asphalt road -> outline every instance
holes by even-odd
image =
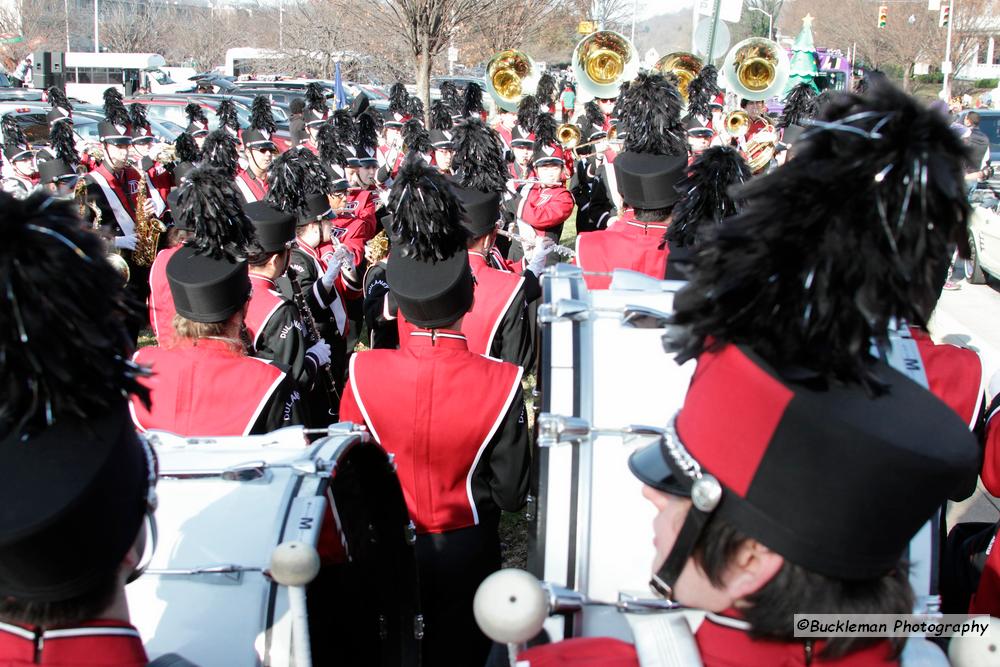
[[[931,336],[938,342],[954,344],[976,350],[982,358],[986,382],[1000,369],[1000,282],[992,280],[986,285],[972,285],[962,281],[960,290],[944,292],[930,324]],[[950,503],[947,515],[949,527],[956,523],[973,522],[994,522],[1000,518],[1000,499],[992,497],[983,490],[980,484],[976,494],[969,499],[960,503]]]

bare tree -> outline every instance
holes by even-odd
[[[561,8],[561,4],[556,0],[496,0],[493,10],[479,17],[467,31],[469,39],[462,41],[477,42],[485,49],[485,58],[504,49],[522,48],[524,44],[547,34],[550,27],[550,20]]]
[[[101,46],[111,52],[147,52],[160,43],[169,23],[167,12],[160,7],[149,2],[114,2],[104,4],[100,9],[100,32]]]
[[[0,60],[7,69],[12,70],[27,55],[35,50],[51,48],[64,48],[65,14],[62,3],[51,0],[12,0],[0,7],[0,33],[22,37],[21,41],[0,44]]]

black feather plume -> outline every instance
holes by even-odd
[[[175,151],[178,163],[183,162],[194,163],[200,161],[200,152],[192,136],[186,132],[182,132],[177,138],[174,143]]]
[[[534,128],[537,118],[540,112],[540,106],[537,98],[532,95],[526,95],[519,102],[517,114],[517,125],[529,133]]]
[[[621,109],[618,131],[624,133],[623,149],[630,152],[666,155],[681,155],[687,153],[686,133],[680,120],[682,102],[677,88],[669,83],[658,73],[641,73],[617,99]]]
[[[187,182],[180,187],[177,205],[173,212],[188,229],[195,229],[194,237],[187,241],[187,245],[192,247],[199,253],[219,259],[226,257],[235,260],[245,257],[248,249],[256,243],[255,228],[242,209],[242,198],[231,175],[212,166],[203,165],[187,173]],[[229,136],[224,130],[215,130],[221,134]]]
[[[407,111],[407,106],[409,95],[404,84],[397,82],[391,86],[389,93],[389,105],[388,110],[390,115],[398,114],[401,115],[406,115]]]
[[[73,107],[65,93],[62,89],[56,86],[52,86],[47,90],[48,101],[52,108],[59,108],[67,110],[72,110]]]
[[[714,238],[699,248],[689,284],[675,297],[675,322],[679,328],[667,343],[679,352],[679,360],[695,357],[709,346],[730,343],[747,344],[776,368],[804,367],[841,382],[860,383],[876,394],[884,387],[872,373],[869,352],[872,341],[886,345],[890,320],[926,326],[945,278],[953,244],[968,253],[966,225],[969,213],[964,177],[965,148],[946,121],[888,83],[874,83],[865,96],[841,94],[822,111],[818,120],[833,126],[812,127],[796,144],[796,158],[767,175],[753,179],[733,195],[747,201],[742,213],[722,224]]]
[[[478,84],[470,82],[465,88],[462,108],[464,116],[480,116],[485,110],[483,103],[483,90]]]
[[[327,111],[327,107],[325,90],[322,85],[316,82],[311,82],[306,85],[305,91],[306,107],[315,111],[322,113]]]
[[[394,239],[402,247],[401,255],[432,262],[449,258],[466,248],[469,236],[460,222],[464,214],[464,209],[454,193],[446,177],[412,152],[407,158],[394,181],[389,198],[389,210],[393,213],[392,228]]]
[[[424,105],[421,99],[416,96],[410,96],[407,102],[406,113],[413,118],[420,119],[422,120],[424,116]]]
[[[278,130],[273,116],[273,112],[270,100],[266,96],[258,95],[254,97],[251,108],[250,125],[251,128],[265,131],[272,134]]]
[[[735,215],[742,207],[743,202],[733,198],[730,193],[732,187],[741,185],[751,179],[751,173],[745,159],[736,149],[727,146],[710,148],[701,153],[688,169],[685,177],[676,187],[681,196],[674,207],[671,222],[664,237],[671,247],[691,247],[703,242],[724,219]]]
[[[80,223],[75,204],[37,192],[22,200],[0,192],[0,319],[4,324],[0,329],[0,438],[13,433],[25,438],[64,417],[97,417],[106,414],[112,406],[124,404],[129,393],[148,401],[148,393],[135,379],[146,372],[130,362],[132,347],[124,321],[141,307],[126,294],[119,274],[107,261],[103,240]]]
[[[281,210],[297,215],[305,211],[307,198],[310,194],[330,192],[330,178],[320,159],[310,151],[302,148],[289,150],[275,158],[268,176],[269,186],[267,201]]]
[[[405,122],[402,129],[402,134],[403,142],[407,147],[408,152],[430,153],[432,148],[428,132],[420,121],[414,118]]]
[[[320,159],[325,163],[330,165],[345,166],[347,161],[347,155],[339,140],[337,128],[332,123],[328,122],[323,124],[318,133],[318,147]]]
[[[718,84],[718,72],[714,65],[705,65],[688,86],[688,109],[691,114],[705,118],[711,118],[711,109],[709,105],[722,92]]]
[[[332,123],[336,130],[337,138],[341,145],[348,147],[353,147],[357,141],[357,128],[353,118],[348,109],[342,109],[334,112],[332,119]]]
[[[75,141],[75,137],[71,124],[64,122],[59,122],[52,126],[50,134],[50,142],[56,157],[74,169],[80,163],[80,157],[76,148]]]
[[[202,148],[202,157],[206,166],[214,168],[230,176],[230,178],[235,178],[238,168],[238,162],[239,158],[237,142],[234,136],[221,127],[208,134]]]
[[[240,125],[236,108],[233,100],[226,98],[220,102],[216,110],[216,116],[219,122],[219,128],[228,128],[238,133],[240,129]]]
[[[17,122],[15,116],[11,113],[6,113],[3,117],[0,123],[0,129],[2,129],[4,143],[8,145],[26,146],[29,145],[27,138],[23,130]]]
[[[366,112],[361,114],[357,119],[357,139],[355,148],[359,157],[370,155],[374,155],[378,145],[378,128],[376,122],[376,114]]]
[[[585,116],[589,123],[597,129],[603,129],[605,117],[598,106],[596,101],[592,100],[586,103],[584,107]]]
[[[431,107],[431,129],[442,130],[450,130],[453,126],[452,114],[451,110],[443,100],[438,100],[433,103]]]
[[[625,103],[627,99],[628,91],[632,83],[631,81],[624,81],[619,88],[619,93],[615,101],[611,114],[612,118],[620,119],[625,113]]]
[[[104,91],[103,96],[104,105],[103,106],[106,119],[113,124],[123,126],[128,126],[132,123],[123,101],[123,95],[117,88],[111,87]]]
[[[441,102],[443,102],[453,115],[462,115],[464,103],[460,100],[457,86],[451,81],[443,81],[439,87],[441,98]]]
[[[553,115],[547,112],[538,113],[533,130],[535,137],[535,142],[536,146],[553,146],[558,144],[557,139],[557,133],[558,125]]]
[[[535,95],[541,104],[547,105],[551,104],[554,100],[556,92],[556,81],[547,71],[540,76],[537,85]]]
[[[128,108],[130,122],[132,129],[146,129],[149,125],[147,114],[147,109],[146,105],[139,103],[132,103]]]
[[[792,125],[805,125],[807,121],[813,118],[819,109],[818,95],[809,84],[803,83],[797,85],[789,92],[784,101],[785,105],[777,126],[781,128],[786,128]]]
[[[456,178],[462,187],[474,189],[484,192],[504,192],[509,174],[499,136],[496,131],[485,125],[479,117],[470,117],[454,127],[454,139],[455,151],[452,164],[456,174]]]
[[[185,113],[190,123],[198,123],[207,124],[208,121],[207,116],[203,108],[196,102],[189,102],[185,107]]]

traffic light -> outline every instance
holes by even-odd
[[[878,29],[886,29],[888,8],[887,5],[880,5],[878,11],[879,12],[878,19]]]
[[[948,5],[942,5],[940,8],[939,27],[947,27],[949,23],[950,19],[950,4]]]

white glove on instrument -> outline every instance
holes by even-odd
[[[309,348],[306,354],[313,357],[317,361],[317,365],[320,367],[326,366],[331,360],[331,346],[325,341],[321,340]]]
[[[137,245],[137,237],[134,233],[129,235],[114,237],[114,247],[120,249],[135,250]]]
[[[344,267],[345,260],[351,261],[353,267],[351,251],[341,244],[332,252],[324,255],[324,259],[327,263],[327,269],[321,279],[325,288],[329,291],[332,287],[337,276]]]
[[[548,255],[552,253],[556,243],[550,238],[545,236],[539,236],[536,240],[527,263],[527,270],[536,275],[540,275],[544,268]]]

